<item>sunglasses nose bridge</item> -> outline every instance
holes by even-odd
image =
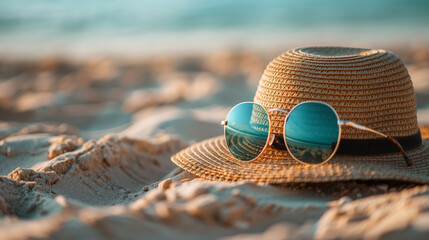
[[[270,134],[269,145],[270,146],[272,146],[275,140],[275,136],[276,138],[275,134]]]
[[[289,112],[287,110],[276,108],[272,109],[270,109],[269,108],[268,113],[277,112],[281,112],[286,114]]]
[[[283,114],[279,114],[283,117],[285,117],[289,111],[282,109],[277,108],[273,109],[269,109],[268,111],[268,114],[270,118],[271,121],[272,114],[278,112],[276,113],[281,113]],[[274,114],[274,116],[276,115],[278,114]]]
[[[270,109],[267,111],[270,118],[270,120],[273,115],[274,115],[274,116],[278,114],[272,114],[275,113],[283,113],[279,115],[286,116],[288,112],[287,110],[275,108],[276,109]]]
[[[270,109],[267,111],[270,117],[270,119],[272,114],[277,112],[278,113],[283,113],[280,115],[287,115],[288,111],[283,109],[275,108],[274,109]],[[270,146],[272,146],[276,140],[276,135],[274,133],[270,133],[269,137],[270,137],[268,144]]]

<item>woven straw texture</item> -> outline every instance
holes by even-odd
[[[260,81],[254,100],[267,109],[278,108],[289,110],[299,103],[308,100],[315,100],[327,102],[338,112],[340,119],[352,121],[394,137],[414,135],[418,130],[416,111],[416,105],[412,83],[407,71],[399,57],[389,51],[336,47],[313,47],[293,49],[273,60],[267,67]],[[186,171],[209,180],[218,181],[232,181],[249,180],[266,183],[309,182],[321,182],[347,180],[399,180],[425,183],[429,183],[429,140],[424,140],[422,146],[407,152],[414,165],[408,167],[399,153],[362,156],[336,154],[328,163],[312,166],[301,164],[291,158],[286,151],[277,150],[267,147],[259,158],[250,162],[243,162],[235,159],[228,150],[224,137],[220,136],[193,145],[173,156],[172,161]],[[347,127],[342,127],[342,139],[373,139],[379,137],[373,134]],[[271,133],[282,134],[285,115],[279,112],[270,113]],[[421,131],[424,138],[429,137],[429,128],[421,126]],[[238,144],[251,149],[250,144],[244,141]]]
[[[399,57],[389,51],[351,48],[328,47],[314,47],[293,49],[274,59],[267,67],[260,81],[255,97],[254,102],[259,103],[267,109],[278,108],[289,110],[299,103],[308,100],[317,100],[329,103],[339,114],[340,119],[349,120],[384,133],[392,137],[408,136],[416,133],[418,129],[416,114],[416,103],[412,83],[405,67]],[[378,136],[367,132],[363,132],[352,128],[345,128],[342,135],[343,139],[365,139],[378,138]],[[271,115],[271,125],[273,133],[282,134],[284,115]]]

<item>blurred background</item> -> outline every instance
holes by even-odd
[[[14,1],[0,0],[0,138],[18,134],[50,131],[57,134],[78,134],[86,138],[96,138],[108,133],[120,133],[137,137],[151,136],[164,132],[178,135],[188,141],[200,140],[222,134],[223,130],[218,124],[226,115],[229,109],[238,102],[252,100],[260,77],[270,60],[291,48],[313,45],[335,45],[386,49],[395,53],[403,59],[411,75],[416,91],[420,122],[429,124],[429,43],[429,1],[423,0],[295,0],[236,1],[160,0],[156,1],[140,0],[118,1],[84,0],[26,0]]]

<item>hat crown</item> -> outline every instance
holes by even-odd
[[[415,134],[418,130],[416,111],[416,104],[413,86],[408,72],[400,58],[389,51],[358,48],[330,47],[310,47],[290,50],[271,61],[265,70],[259,83],[254,102],[259,103],[267,109],[278,108],[290,110],[299,103],[310,100],[323,101],[331,105],[337,112],[341,120],[348,120],[369,127],[393,137],[408,136]],[[346,139],[367,139],[378,138],[373,134],[351,128],[343,128],[342,137]],[[272,133],[282,134],[283,130],[284,116],[273,113],[271,117]]]

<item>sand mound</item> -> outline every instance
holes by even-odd
[[[341,200],[330,203],[332,207],[323,215],[318,224],[317,230],[315,234],[315,239],[351,239],[355,238],[374,239],[384,238],[385,239],[403,239],[407,238],[407,233],[412,233],[413,238],[425,238],[429,229],[428,221],[429,219],[429,191],[427,186],[423,186],[403,191],[399,193],[392,193],[379,196],[373,196],[347,203]]]
[[[39,134],[16,138],[16,137],[7,138],[2,141],[2,149],[7,149],[5,158],[13,159],[18,167],[9,173],[6,178],[2,177],[1,187],[9,194],[2,196],[0,203],[3,214],[8,215],[14,215],[25,218],[53,213],[47,209],[43,208],[42,204],[47,201],[51,204],[55,196],[62,195],[72,199],[76,199],[87,204],[100,205],[123,204],[132,200],[142,194],[142,187],[160,180],[175,167],[169,160],[170,155],[186,146],[182,141],[163,134],[154,140],[137,140],[115,135],[109,135],[97,141],[92,140],[85,142],[80,138],[72,136],[62,136],[54,137]],[[27,200],[16,203],[15,199],[22,199],[25,195]],[[20,163],[18,155],[22,156],[26,161]],[[16,149],[26,150],[17,153]],[[24,168],[25,164],[32,168]],[[7,162],[3,158],[2,163]],[[14,165],[8,162],[9,166]],[[37,196],[32,198],[28,196]]]
[[[237,183],[233,184],[223,183],[207,183],[196,180],[179,182],[169,178],[160,183],[157,188],[152,189],[137,199],[131,204],[106,207],[90,207],[82,203],[71,200],[63,196],[57,196],[54,201],[59,211],[39,220],[20,221],[15,219],[9,219],[0,225],[0,230],[10,238],[17,239],[25,239],[31,237],[38,237],[58,239],[67,238],[116,239],[141,239],[141,235],[149,238],[170,239],[200,239],[202,233],[210,235],[210,239],[233,234],[241,231],[256,232],[263,230],[279,217],[284,216],[291,218],[295,211],[302,211],[301,207],[293,208],[283,206],[282,202],[288,198],[287,194],[274,187],[266,186],[261,187],[251,183]],[[305,211],[316,211],[320,213],[325,208],[321,202],[321,206],[313,205]],[[20,228],[25,228],[27,231],[15,231]]]
[[[250,182],[232,183],[203,182],[184,172],[174,171],[173,176],[151,186],[147,186],[137,191],[139,195],[131,203],[112,206],[90,206],[82,202],[62,195],[46,197],[38,191],[28,189],[28,182],[19,182],[5,178],[1,182],[1,188],[15,192],[16,188],[23,189],[21,195],[8,196],[1,201],[0,208],[6,218],[0,226],[0,232],[7,234],[9,239],[26,239],[35,237],[56,239],[73,238],[110,239],[139,239],[143,236],[153,239],[199,239],[203,236],[208,239],[311,239],[359,238],[361,236],[371,239],[385,237],[400,239],[410,233],[423,239],[428,230],[426,220],[429,191],[426,186],[356,200],[346,197],[330,202],[331,197],[323,197],[321,193],[310,191],[289,191],[268,185],[258,185]],[[32,207],[21,200],[13,204],[8,203],[24,195],[28,198],[27,202],[38,202]],[[15,215],[31,219],[24,221],[9,217]],[[50,215],[38,219],[45,211],[50,211]],[[12,212],[15,208],[22,209],[20,213]],[[27,214],[28,209],[32,211],[32,215]],[[397,221],[399,216],[404,221]]]
[[[160,88],[146,89],[142,89],[134,91],[124,100],[123,108],[129,112],[134,112],[149,107],[175,103],[181,100],[186,100],[191,101],[200,99],[214,94],[218,91],[220,82],[212,76],[208,74],[199,74],[190,80],[183,76],[172,76],[168,79],[164,81]]]
[[[40,133],[44,133],[52,135],[79,135],[80,131],[76,128],[68,124],[50,123],[25,124],[13,123],[0,123],[0,140],[7,137],[24,135]]]

